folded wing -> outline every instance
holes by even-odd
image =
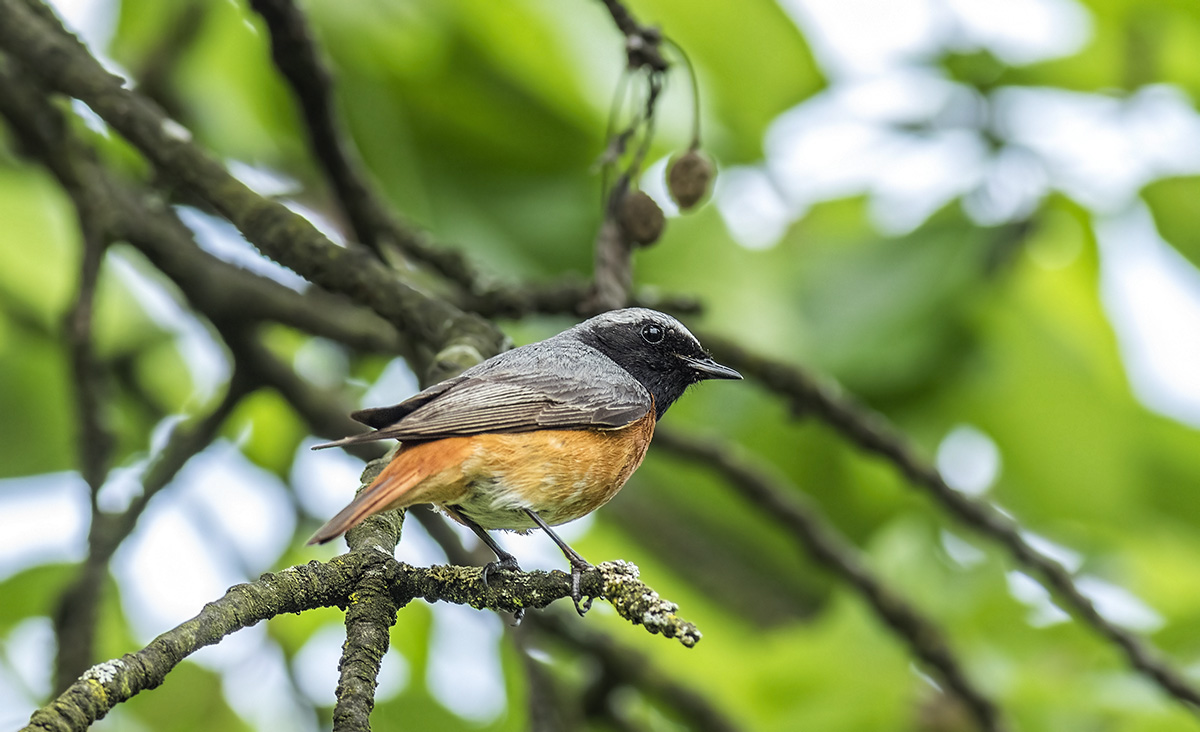
[[[359,411],[351,416],[376,430],[317,447],[326,447],[384,439],[411,441],[493,432],[516,432],[543,429],[614,429],[626,426],[645,415],[652,407],[651,395],[638,381],[602,354],[581,342],[551,340],[513,350],[430,388],[397,405]]]

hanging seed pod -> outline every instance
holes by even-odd
[[[636,189],[625,194],[618,205],[617,216],[619,225],[629,238],[640,245],[647,246],[656,241],[662,234],[665,224],[665,218],[661,209],[648,194]]]
[[[667,189],[681,210],[689,210],[707,196],[715,173],[714,165],[699,150],[690,149],[672,160],[668,168],[667,179]]]

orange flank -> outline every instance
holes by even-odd
[[[513,433],[487,433],[404,445],[367,489],[316,533],[308,543],[323,543],[335,538],[375,513],[426,503],[451,508],[485,529],[527,529],[536,526],[523,509],[533,510],[550,525],[566,523],[587,514],[608,502],[620,489],[644,458],[654,430],[655,413],[652,408],[645,416],[619,429],[547,430]]]

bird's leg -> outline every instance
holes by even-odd
[[[594,567],[589,563],[554,532],[550,527],[537,513],[530,509],[523,509],[529,516],[557,545],[567,558],[572,568],[572,599],[578,613],[583,617],[592,605],[593,598],[589,597],[586,603],[581,603],[581,573]]]
[[[474,532],[480,539],[497,557],[497,561],[486,564],[482,570],[482,579],[485,589],[488,583],[489,574],[495,570],[522,571],[515,556],[501,548],[491,536],[481,526],[460,512],[446,505],[445,510]]]

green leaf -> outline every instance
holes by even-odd
[[[1160,235],[1195,265],[1200,266],[1200,176],[1161,179],[1148,185],[1141,194],[1153,213]]]

